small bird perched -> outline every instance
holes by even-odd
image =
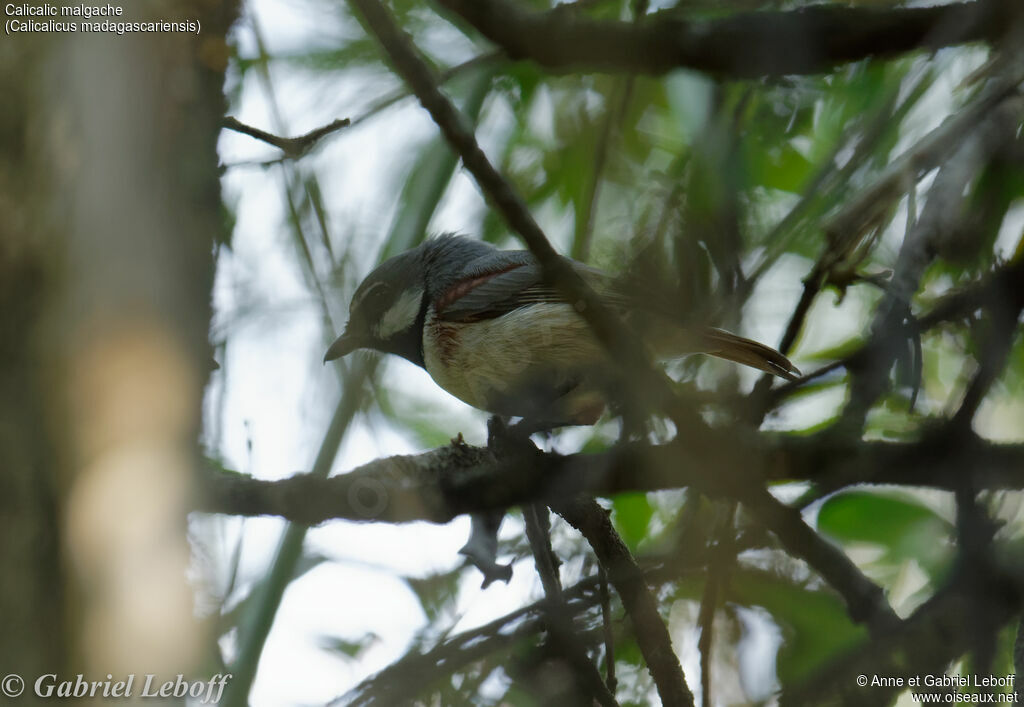
[[[398,355],[426,369],[440,386],[473,407],[502,416],[521,417],[542,429],[568,424],[594,424],[606,408],[606,381],[615,375],[611,360],[576,309],[554,288],[544,282],[540,265],[529,251],[501,251],[486,243],[446,234],[381,263],[358,287],[352,299],[347,329],[325,352],[325,363],[364,347]],[[608,274],[575,261],[567,261],[625,323],[624,336],[637,332],[658,358],[667,359],[699,352],[726,358],[791,380],[798,372],[785,356],[765,345],[710,327],[685,327],[650,306],[650,301],[630,294]],[[504,512],[473,513],[470,539],[460,552],[484,574],[483,587],[498,579],[509,581],[512,566],[497,563],[497,534]]]
[[[442,388],[475,408],[496,414],[527,418],[552,424],[594,424],[606,407],[603,383],[613,370],[609,357],[582,317],[560,292],[543,281],[540,265],[529,251],[502,251],[489,244],[459,236],[447,235],[432,239],[379,265],[357,288],[350,307],[350,317],[344,333],[327,349],[325,363],[362,347],[395,354],[425,368]],[[611,275],[570,259],[570,264],[621,319],[642,335],[650,350],[661,360],[693,353],[711,354],[792,380],[799,372],[783,354],[763,344],[712,327],[684,327],[618,287]]]

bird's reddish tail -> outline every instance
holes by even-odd
[[[770,347],[755,341],[732,334],[726,331],[710,327],[701,330],[694,350],[755,368],[789,380],[795,380],[801,372],[781,353]]]

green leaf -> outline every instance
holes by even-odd
[[[772,615],[783,634],[783,642],[777,657],[777,675],[783,686],[800,682],[833,658],[846,652],[867,638],[866,630],[852,622],[840,597],[832,592],[811,590],[781,577],[757,570],[740,570],[732,575],[730,586],[730,598],[744,605],[762,607]]]
[[[613,521],[630,550],[635,552],[641,542],[647,537],[647,533],[654,510],[645,493],[628,493],[617,495],[613,501]]]
[[[778,146],[754,145],[746,156],[750,173],[748,177],[752,184],[794,193],[800,193],[814,169],[814,165],[790,144],[784,144]]]
[[[885,549],[884,561],[895,563],[910,559],[916,560],[934,579],[948,563],[952,553],[953,526],[945,519],[909,494],[902,493],[858,490],[834,494],[820,508],[817,520],[818,530],[845,544],[866,542]]]

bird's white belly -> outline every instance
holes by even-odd
[[[522,390],[553,398],[558,396],[560,383],[571,384],[602,363],[603,353],[586,324],[570,306],[565,304],[536,304],[515,310],[497,318],[465,323],[437,321],[432,306],[427,312],[423,343],[426,370],[442,388],[469,404],[480,409],[514,415],[530,415],[529,404],[523,410],[502,408],[496,401],[518,396]],[[542,382],[549,390],[537,390],[536,385]]]

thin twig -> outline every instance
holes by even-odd
[[[868,411],[885,389],[889,370],[897,354],[905,329],[906,316],[912,297],[927,266],[936,255],[940,243],[952,237],[962,217],[965,187],[1000,146],[1015,132],[1024,104],[1024,98],[1013,97],[997,103],[998,107],[985,117],[942,167],[936,177],[921,215],[903,241],[892,280],[887,289],[888,295],[879,308],[872,325],[871,339],[865,351],[866,363],[852,381],[849,401],[844,410],[841,424],[848,430],[861,430]]]
[[[987,276],[973,284],[951,292],[932,304],[929,311],[917,317],[914,325],[918,335],[944,323],[967,317],[979,309],[997,307],[1014,296],[1024,279],[1024,258],[995,269]],[[786,398],[797,392],[808,384],[841,368],[853,369],[861,366],[860,360],[864,357],[865,344],[847,356],[820,367],[798,378],[771,389],[767,394],[766,409],[772,409]]]
[[[610,691],[614,693],[617,687],[617,680],[615,672],[614,631],[613,631],[607,572],[599,563],[598,567],[599,579],[598,587],[600,602],[605,650],[606,683]]]
[[[558,573],[558,561],[551,546],[547,507],[541,504],[535,503],[523,506],[523,512],[527,535],[534,556],[536,568],[546,596],[552,604],[562,603],[562,589]]]
[[[700,633],[698,641],[698,650],[700,657],[701,683],[701,701],[702,707],[711,707],[711,654],[712,650],[714,617],[718,602],[718,574],[714,569],[714,561],[709,566],[705,581],[697,622]]]
[[[288,138],[278,136],[246,124],[231,116],[226,116],[221,123],[223,127],[255,138],[282,150],[286,158],[297,159],[309,152],[321,139],[350,125],[350,119],[337,119],[326,125],[317,128],[300,136]]]
[[[371,119],[388,108],[413,95],[408,89],[400,89],[383,96],[361,114],[349,121],[347,127],[351,129]],[[477,56],[443,71],[439,77],[443,84],[462,74],[477,67],[497,62],[503,58],[503,53],[499,51],[492,51]],[[244,161],[232,163],[226,166],[232,168],[245,167],[255,167],[266,168],[292,158],[287,154],[273,159]],[[238,123],[245,128],[244,133],[266,142],[265,136],[277,141],[283,139],[251,127]],[[311,131],[327,130],[333,123]],[[232,117],[225,120],[234,120]]]

